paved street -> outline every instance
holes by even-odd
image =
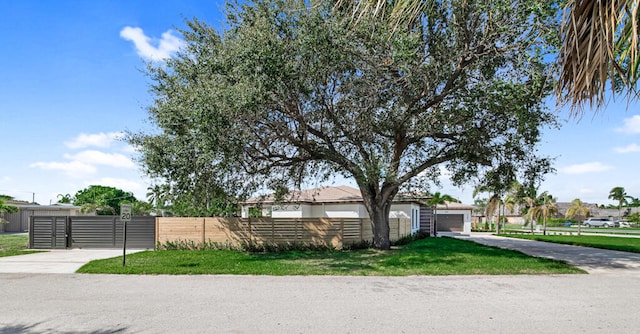
[[[498,276],[394,277],[303,277],[235,276],[143,276],[52,274],[0,274],[0,298],[3,306],[0,315],[0,333],[415,333],[637,333],[640,313],[640,291],[637,287],[640,276],[629,273],[620,275]]]
[[[0,300],[2,304],[0,315],[0,333],[333,333],[637,333],[640,322],[640,291],[637,287],[640,277],[637,254],[596,250],[580,247],[564,248],[551,244],[519,241],[476,234],[468,238],[484,243],[519,249],[531,253],[547,253],[551,257],[565,254],[563,259],[571,262],[587,258],[578,264],[592,274],[572,275],[360,277],[308,276],[271,277],[267,276],[139,276],[117,275],[43,274],[26,273],[33,269],[25,259],[14,263],[15,268],[22,266],[23,273],[0,273]],[[59,258],[74,254],[79,257],[68,261],[79,262],[78,258],[91,254],[72,251],[51,255]],[[5,260],[0,265],[7,272],[11,263]],[[42,265],[46,256],[40,256],[38,262]]]

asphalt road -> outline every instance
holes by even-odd
[[[0,333],[637,333],[640,322],[640,291],[637,287],[640,276],[632,271],[623,274],[512,276],[380,277],[332,277],[204,276],[136,276],[57,274],[0,274],[0,298],[2,305],[0,316]]]
[[[87,251],[70,251],[37,256],[27,255],[18,262],[0,262],[0,297],[0,333],[351,333],[637,333],[640,326],[640,254],[634,254],[494,237],[484,234],[475,234],[468,238],[481,243],[517,249],[533,255],[560,258],[588,270],[591,274],[571,275],[360,277],[309,276],[272,277],[268,276],[144,276],[29,273],[57,266],[62,262],[71,262],[66,271],[99,254]]]

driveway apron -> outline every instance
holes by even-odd
[[[614,273],[631,272],[640,273],[640,253],[635,253],[610,250],[537,241],[496,236],[485,233],[472,233],[469,235],[454,234],[449,236],[460,239],[473,241],[485,245],[501,248],[515,250],[531,256],[548,258],[565,262],[578,267],[590,273]]]
[[[0,257],[0,273],[74,273],[83,265],[93,260],[109,258],[121,256],[124,251],[116,249],[72,249],[68,250],[52,250],[44,252],[14,256],[4,257]],[[127,250],[127,254],[139,251],[140,250]]]

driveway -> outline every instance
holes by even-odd
[[[74,273],[83,265],[93,260],[109,258],[121,256],[123,252],[122,249],[72,249],[68,250],[52,250],[39,253],[28,254],[16,256],[0,257],[0,273],[46,273],[67,274]],[[127,250],[127,254],[141,251],[139,250]]]
[[[497,236],[486,233],[471,233],[471,235],[450,234],[450,236],[460,239],[473,241],[485,245],[502,248],[516,250],[531,256],[548,258],[563,261],[576,266],[592,274],[599,273],[621,273],[626,271],[640,273],[640,253],[634,253],[585,247],[543,242],[531,240],[502,237]]]

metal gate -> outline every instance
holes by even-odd
[[[29,244],[31,248],[42,249],[61,249],[68,248],[69,217],[65,216],[32,216],[30,220],[30,225],[29,234],[30,240]]]
[[[123,224],[117,216],[55,216],[41,217],[33,216],[30,223],[30,242],[31,248],[49,249],[54,248],[121,248],[123,243]],[[127,247],[151,249],[155,247],[155,232],[156,218],[149,216],[133,217],[127,225]]]

